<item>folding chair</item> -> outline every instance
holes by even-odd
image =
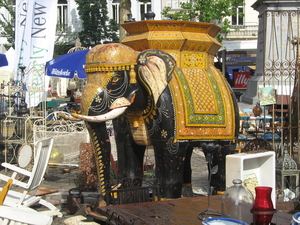
[[[22,188],[23,192],[20,192],[9,190],[8,191],[3,203],[4,206],[8,206],[20,208],[29,207],[37,203],[38,203],[48,208],[48,213],[53,216],[55,215],[61,217],[62,215],[56,207],[51,203],[43,199],[39,196],[34,196],[37,190],[44,178],[45,173],[47,168],[53,144],[53,138],[48,138],[41,140],[36,143],[36,149],[33,168],[31,172],[11,164],[7,163],[2,163],[1,165],[6,168],[15,172],[10,177],[0,173],[0,180],[8,182],[11,178],[12,184]],[[28,177],[28,181],[25,182],[15,179],[18,174],[24,175]]]

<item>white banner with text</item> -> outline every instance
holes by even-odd
[[[15,78],[17,85],[22,85],[26,95],[26,102],[30,108],[37,105],[42,101],[44,95],[47,94],[49,82],[49,77],[45,75],[44,67],[46,62],[52,59],[53,57],[57,16],[57,1],[41,0],[37,0],[33,1],[29,0],[16,0],[16,35],[15,33],[16,40],[15,46],[16,54],[16,68],[25,67],[23,75],[20,69]]]

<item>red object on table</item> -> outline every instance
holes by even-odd
[[[271,197],[272,188],[271,187],[261,186],[257,186],[259,187],[255,187],[255,191],[256,195],[252,210],[251,208],[251,212],[254,214],[253,219],[253,224],[256,225],[269,225],[271,222],[273,215],[276,211],[273,206],[273,203]]]

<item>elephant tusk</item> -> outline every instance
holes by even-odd
[[[125,107],[129,106],[131,103],[129,100],[124,97],[122,97],[117,99],[116,99],[112,104],[110,108],[111,109],[113,109]]]
[[[81,119],[76,118],[72,116],[60,113],[56,114],[61,118],[68,120],[76,121],[80,121]]]
[[[88,116],[77,114],[76,113],[72,114],[72,116],[78,119],[81,119],[90,122],[104,122],[108,120],[111,120],[123,114],[127,108],[128,107],[123,107],[121,108],[116,108],[112,110],[105,114],[96,116]]]

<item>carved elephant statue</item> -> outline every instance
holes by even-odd
[[[111,147],[105,121],[112,120],[114,129],[118,158],[118,172],[119,178],[143,176],[143,162],[146,146],[153,146],[156,166],[155,176],[159,181],[162,198],[169,199],[181,197],[184,186],[188,196],[192,194],[191,183],[191,156],[194,147],[200,147],[204,143],[214,143],[222,146],[216,155],[224,155],[216,158],[224,162],[226,154],[232,150],[229,146],[235,141],[238,130],[238,113],[236,100],[222,73],[214,67],[213,63],[207,68],[206,72],[200,71],[201,75],[192,73],[186,78],[182,70],[176,66],[176,62],[171,55],[160,50],[151,49],[139,52],[125,45],[115,43],[98,45],[91,49],[86,59],[87,84],[84,89],[81,101],[81,114],[72,114],[72,119],[80,119],[85,120],[95,150],[101,189],[101,194],[106,195],[106,185],[110,180],[110,155]],[[217,179],[224,179],[224,173]],[[199,81],[198,76],[203,76]]]

